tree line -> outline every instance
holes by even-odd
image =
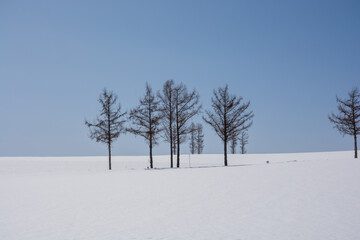
[[[177,84],[171,79],[164,83],[162,90],[155,93],[147,82],[144,96],[139,100],[139,104],[128,112],[122,112],[117,96],[114,92],[104,89],[98,100],[101,106],[100,115],[92,122],[85,120],[85,124],[90,128],[90,138],[98,142],[104,143],[108,146],[109,167],[111,171],[111,153],[112,143],[122,134],[128,132],[144,138],[149,148],[150,168],[153,168],[153,148],[162,139],[169,144],[170,160],[170,167],[174,168],[174,155],[176,155],[176,167],[180,168],[180,159],[181,145],[189,138],[189,146],[191,154],[201,154],[204,148],[203,124],[190,121],[195,116],[202,113],[199,93],[194,89],[189,91],[183,83]],[[235,153],[236,146],[239,143],[242,154],[246,153],[246,146],[248,142],[248,130],[253,122],[254,113],[249,110],[250,101],[244,102],[242,97],[230,94],[228,85],[214,90],[211,100],[211,110],[205,110],[202,118],[215,132],[222,141],[224,149],[224,165],[228,166],[227,157],[228,144],[230,144],[231,153]],[[352,135],[354,140],[354,157],[358,158],[357,143],[357,137],[360,133],[360,95],[359,90],[356,86],[348,94],[348,98],[342,99],[336,97],[338,113],[332,113],[327,117],[337,130],[343,135]]]
[[[191,154],[201,154],[204,148],[204,142],[203,125],[200,123],[195,123],[191,121],[196,115],[201,114],[202,105],[200,103],[200,96],[196,89],[189,90],[184,83],[176,84],[173,80],[169,80],[164,83],[161,91],[154,92],[147,82],[145,93],[136,107],[127,112],[121,110],[121,106],[118,102],[118,97],[114,92],[104,89],[98,100],[101,106],[100,115],[92,122],[85,120],[85,124],[89,127],[90,131],[89,137],[97,142],[101,142],[106,144],[108,149],[109,165],[111,171],[111,153],[112,143],[122,134],[127,132],[139,136],[143,137],[149,148],[150,169],[154,167],[153,160],[153,147],[158,144],[160,139],[162,139],[169,144],[170,160],[170,168],[174,168],[174,155],[176,155],[176,167],[180,168],[180,161],[181,145],[189,138],[189,146]],[[249,111],[250,101],[244,102],[242,97],[230,94],[227,84],[224,88],[219,88],[213,91],[213,97],[211,98],[212,106],[212,110],[206,110],[202,118],[207,124],[209,124],[222,141],[224,146],[224,165],[227,166],[227,146],[230,141],[232,153],[235,153],[235,147],[238,141],[240,142],[241,153],[246,153],[245,146],[248,142],[248,137],[247,130],[252,124],[253,112]]]

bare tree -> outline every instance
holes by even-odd
[[[212,104],[213,112],[206,111],[206,116],[203,117],[204,121],[210,125],[214,129],[216,133],[221,139],[224,145],[224,165],[227,166],[227,144],[234,136],[238,136],[240,132],[244,130],[249,128],[252,124],[252,119],[254,115],[252,111],[246,112],[251,102],[242,103],[243,98],[234,95],[230,95],[228,89],[228,85],[226,85],[225,88],[219,88],[213,92],[214,96],[211,100]]]
[[[248,131],[242,131],[240,134],[239,140],[240,146],[241,154],[245,154],[247,151],[245,146],[248,144],[248,137],[249,139],[247,132]]]
[[[175,111],[174,100],[174,82],[173,80],[169,80],[165,82],[165,83],[162,90],[162,93],[158,92],[158,96],[160,100],[162,114],[163,116],[164,137],[165,141],[169,142],[170,146],[170,167],[173,168],[173,162],[174,138],[173,133],[174,135],[174,115]]]
[[[236,153],[237,137],[238,136],[232,136],[230,140],[230,144],[231,154],[235,154]]]
[[[190,119],[198,113],[201,107],[199,104],[199,95],[195,89],[188,93],[187,87],[182,83],[174,87],[174,92],[175,114],[176,133],[177,141],[177,167],[180,168],[180,146],[182,142],[186,138],[181,138],[186,136],[189,132],[189,128],[187,124]]]
[[[121,108],[120,104],[117,104],[117,95],[110,91],[110,92],[104,89],[98,100],[101,105],[100,116],[92,123],[85,120],[85,124],[90,128],[90,138],[96,140],[96,142],[101,142],[106,143],[108,147],[109,165],[109,170],[111,170],[111,150],[112,142],[118,138],[121,133],[125,132],[124,123],[126,121],[121,119],[126,115],[127,112],[121,113]]]
[[[146,141],[148,143],[149,149],[150,164],[150,168],[153,168],[153,157],[152,152],[153,146],[157,144],[158,136],[161,131],[161,127],[160,127],[162,116],[159,106],[159,102],[153,93],[151,88],[147,82],[146,85],[146,92],[144,98],[141,98],[138,106],[130,111],[130,119],[132,123],[131,127],[127,128],[127,131],[136,135],[142,136]]]
[[[177,147],[176,149],[177,143],[176,129],[175,125],[172,130],[173,134],[172,132],[172,136],[173,140],[172,138],[173,146],[173,155],[174,155],[178,154],[176,152]],[[181,142],[184,142],[185,141],[183,137],[181,140]]]
[[[328,117],[330,121],[334,124],[334,127],[338,129],[341,134],[346,135],[350,135],[354,137],[354,144],[355,158],[357,158],[357,137],[360,133],[360,94],[357,87],[351,90],[348,94],[348,99],[343,100],[337,97],[336,98],[338,105],[337,107],[339,112],[336,116],[333,112]]]
[[[191,154],[194,154],[197,146],[196,141],[196,127],[194,123],[192,122],[189,129],[190,133],[190,141],[189,145]]]
[[[204,144],[204,139],[203,128],[202,124],[198,123],[196,126],[196,136],[195,134],[196,147],[197,153],[200,154],[203,152]]]

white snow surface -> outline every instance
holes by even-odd
[[[110,239],[265,239],[284,240],[337,239],[345,240],[360,239],[360,159],[354,159],[352,151],[340,152],[285,154],[261,154],[229,155],[229,167],[223,167],[223,155],[190,155],[182,155],[181,169],[169,169],[169,156],[154,156],[154,165],[156,169],[148,170],[148,157],[113,157],[113,170],[107,170],[107,157],[0,157],[0,240],[18,239],[25,240]]]

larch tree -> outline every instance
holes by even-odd
[[[230,95],[228,89],[228,85],[226,85],[225,88],[219,88],[213,92],[214,96],[211,100],[212,102],[212,107],[213,111],[206,111],[203,118],[205,122],[211,126],[222,141],[224,146],[224,165],[227,166],[228,165],[227,158],[227,144],[234,136],[238,136],[240,132],[245,130],[249,128],[252,124],[252,119],[254,115],[252,111],[247,111],[250,105],[250,102],[243,103],[243,98],[234,95]]]
[[[186,135],[189,133],[190,129],[188,125],[188,121],[197,114],[200,112],[201,106],[199,103],[199,95],[195,89],[193,91],[189,92],[184,84],[181,83],[175,87],[174,90],[175,120],[176,129],[177,145],[177,167],[180,168],[180,146],[185,140]]]
[[[338,110],[338,114],[331,113],[328,117],[331,123],[333,123],[335,128],[343,135],[349,135],[353,136],[354,140],[354,144],[355,158],[359,157],[358,156],[357,147],[357,137],[360,133],[360,95],[359,91],[357,87],[354,87],[348,94],[348,99],[341,99],[336,96],[336,100],[338,104],[337,108]]]
[[[173,158],[174,152],[173,154],[174,146],[174,135],[175,129],[174,122],[175,124],[174,117],[175,113],[174,94],[174,81],[172,80],[167,80],[163,86],[162,92],[158,92],[158,97],[160,101],[160,106],[163,118],[163,123],[164,134],[163,136],[166,142],[169,142],[170,146],[170,167],[173,168]]]
[[[247,152],[246,147],[247,143],[248,145],[248,141],[249,135],[248,137],[247,131],[242,131],[240,134],[239,138],[239,142],[241,154],[245,154]]]
[[[196,132],[195,136],[196,148],[198,154],[201,154],[203,152],[204,146],[204,139],[203,128],[202,124],[198,123],[196,126]]]
[[[160,110],[159,102],[156,97],[153,93],[151,88],[147,82],[146,84],[146,91],[144,97],[139,100],[139,105],[135,108],[131,110],[129,115],[131,122],[131,126],[126,130],[129,132],[139,136],[143,137],[148,144],[149,148],[150,168],[153,168],[153,148],[158,142],[159,133],[161,132],[161,120],[163,116]]]
[[[92,123],[86,120],[85,121],[86,126],[88,126],[90,130],[90,138],[97,142],[101,142],[107,144],[108,148],[109,170],[111,170],[111,153],[112,143],[119,137],[121,133],[125,132],[124,123],[127,122],[123,119],[127,112],[121,112],[121,105],[117,103],[117,95],[110,91],[110,92],[104,89],[98,100],[101,105],[100,116]]]
[[[178,154],[176,152],[177,147],[176,149],[177,143],[176,129],[175,125],[172,130],[173,131],[172,136],[173,140],[172,138],[173,146],[172,145],[173,149],[173,155],[174,155]],[[183,138],[185,137],[181,138],[180,142],[184,142],[186,139]]]
[[[231,154],[235,154],[236,152],[237,141],[237,139],[238,141],[237,136],[232,136],[230,140],[230,144]]]
[[[197,148],[196,139],[196,127],[194,123],[192,122],[189,129],[190,133],[189,132],[190,136],[190,141],[189,145],[190,151],[191,154],[195,154],[196,148]]]

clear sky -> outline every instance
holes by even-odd
[[[352,138],[348,136],[342,137],[327,119],[329,113],[336,110],[335,96],[345,97],[352,88],[360,85],[360,0],[314,1],[202,1],[198,0],[184,1],[65,1],[34,1],[0,0],[0,156],[38,156],[107,155],[106,145],[90,141],[84,119],[93,120],[99,111],[98,96],[104,87],[117,93],[123,109],[128,110],[137,105],[145,90],[146,81],[150,83],[154,90],[159,90],[164,82],[169,79],[185,83],[190,89],[196,88],[200,94],[204,109],[209,109],[213,89],[228,84],[230,92],[251,101],[251,109],[255,114],[254,123],[249,132],[248,153],[266,153],[353,150]],[[113,155],[143,155],[148,153],[148,148],[142,138],[127,134],[120,137],[113,147]],[[222,153],[222,142],[209,127],[205,126],[205,153]],[[168,154],[168,144],[163,142],[154,149],[154,154]],[[189,153],[188,142],[182,145],[183,153]],[[200,115],[194,122],[202,122]]]

